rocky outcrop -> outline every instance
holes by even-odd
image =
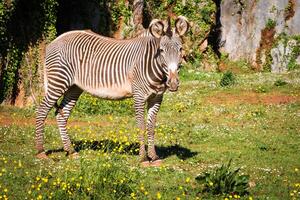
[[[271,66],[271,71],[276,73],[285,72],[288,70],[288,66],[292,59],[293,55],[293,49],[298,45],[296,40],[292,39],[285,42],[284,40],[280,40],[277,45],[273,48],[271,50],[272,63]]]
[[[227,0],[221,2],[221,41],[223,44],[221,51],[229,54],[229,58],[234,60],[243,59],[247,59],[256,69],[260,70],[264,64],[266,55],[271,52],[272,42],[283,32],[289,35],[296,35],[300,34],[300,0],[272,0],[268,1],[258,0]]]

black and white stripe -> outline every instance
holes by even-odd
[[[133,97],[136,114],[137,125],[140,130],[140,155],[142,160],[150,159],[151,161],[158,159],[154,145],[154,131],[156,116],[163,98],[163,94],[168,87],[170,91],[176,91],[178,87],[178,75],[177,71],[181,56],[181,38],[180,27],[177,20],[175,26],[175,31],[171,30],[170,21],[165,28],[163,21],[155,20],[150,25],[149,29],[150,34],[127,40],[118,40],[101,36],[89,31],[71,31],[60,36],[51,43],[46,49],[45,66],[45,95],[37,111],[36,124],[36,147],[39,153],[44,153],[43,140],[43,135],[44,123],[48,113],[52,107],[57,107],[57,120],[59,129],[64,146],[64,150],[70,153],[74,152],[69,138],[67,134],[66,125],[68,119],[71,111],[82,92],[86,91],[101,98],[110,99],[121,99],[129,97]],[[147,132],[148,139],[148,156],[145,149],[144,135]],[[147,103],[148,116],[146,126],[144,120],[144,108]],[[63,96],[63,100],[59,106],[57,106],[57,100]],[[186,22],[185,17],[178,18],[181,23]]]

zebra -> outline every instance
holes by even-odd
[[[175,27],[172,29],[170,18],[166,21],[156,19],[152,20],[146,33],[139,37],[129,39],[119,40],[107,37],[101,36],[89,30],[79,30],[67,32],[61,35],[51,42],[46,48],[46,53],[44,67],[44,78],[45,94],[36,112],[36,118],[35,145],[38,152],[35,157],[42,159],[48,157],[44,148],[44,136],[43,132],[45,121],[49,111],[54,107],[56,108],[56,117],[61,138],[63,143],[64,149],[69,156],[77,158],[78,154],[74,149],[67,133],[66,125],[72,109],[75,105],[77,100],[84,91],[98,97],[105,99],[117,100],[132,97],[134,102],[136,124],[139,131],[138,139],[140,144],[139,153],[141,163],[160,163],[161,161],[156,153],[154,141],[154,130],[156,121],[156,117],[163,99],[163,95],[166,90],[173,92],[177,91],[179,86],[179,65],[182,59],[182,36],[189,30],[189,23],[185,17],[179,16],[175,21]],[[146,152],[145,137],[147,134],[148,144],[148,149]],[[145,121],[145,106],[147,109],[147,118]],[[60,105],[57,104],[58,99],[62,97]]]

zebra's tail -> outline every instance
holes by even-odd
[[[44,63],[44,94],[46,94],[48,89],[48,82],[47,73],[46,66]]]

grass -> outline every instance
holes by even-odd
[[[68,127],[70,136],[81,157],[75,160],[70,159],[61,151],[62,145],[55,122],[54,112],[50,112],[45,131],[46,148],[51,151],[51,161],[40,161],[35,158],[34,142],[34,108],[21,109],[8,106],[0,106],[0,199],[89,199],[244,199],[299,199],[300,185],[300,162],[299,158],[300,142],[300,71],[295,71],[285,74],[257,73],[237,74],[235,85],[223,88],[219,84],[223,74],[182,70],[182,82],[179,91],[175,93],[166,93],[157,121],[156,134],[158,153],[164,159],[163,166],[156,168],[141,168],[138,162],[137,141],[134,114],[131,109],[132,99],[119,103],[107,103],[89,96],[83,96],[73,114]],[[250,176],[249,194],[241,197],[233,194],[215,195],[208,192],[201,192],[201,185],[194,179],[200,174],[210,171],[227,163],[232,158],[232,169],[240,168],[239,173]],[[99,110],[87,109],[89,100]],[[116,105],[120,113],[109,111]],[[100,111],[101,106],[105,106],[104,112]],[[279,80],[286,84],[276,84]]]

